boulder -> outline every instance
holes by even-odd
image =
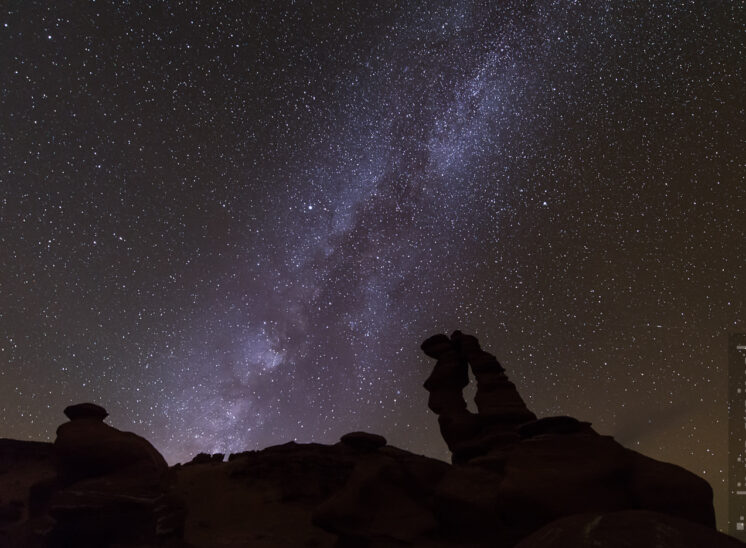
[[[437,360],[452,350],[451,340],[445,334],[438,334],[429,338],[422,343],[421,348],[426,355]]]
[[[93,419],[103,421],[108,416],[108,412],[101,406],[91,403],[82,403],[69,406],[64,409],[64,413],[70,420],[83,419]]]
[[[366,432],[351,432],[342,436],[340,440],[343,444],[358,450],[367,452],[376,450],[386,445],[387,443],[386,439],[382,436]]]

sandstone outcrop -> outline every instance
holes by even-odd
[[[594,511],[607,512],[631,509],[648,510],[676,516],[714,528],[715,522],[711,488],[705,480],[678,466],[654,460],[623,447],[611,437],[598,435],[589,424],[567,416],[538,418],[529,410],[495,358],[481,349],[476,338],[457,331],[450,336],[437,335],[426,340],[422,346],[423,352],[437,360],[433,373],[424,385],[431,393],[430,407],[438,416],[443,435],[452,451],[455,466],[445,478],[436,495],[446,504],[450,515],[458,515],[459,508],[472,507],[461,521],[461,526],[473,528],[494,520],[510,522],[530,531],[561,517]],[[477,381],[476,403],[479,413],[473,414],[460,405],[440,405],[441,401],[463,401],[462,388],[466,367],[470,367]],[[471,429],[453,430],[453,424],[471,424]]]
[[[111,474],[128,475],[137,475],[139,488],[158,487],[169,467],[158,451],[145,439],[135,434],[118,430],[104,423],[103,419],[109,414],[102,408],[93,404],[79,404],[65,409],[65,413],[71,420],[57,428],[57,437],[54,443],[60,477],[63,482],[72,482]]]
[[[38,452],[46,468],[28,486],[22,506],[28,506],[26,526],[9,526],[5,530],[8,546],[54,546],[99,547],[115,545],[145,545],[173,536],[180,537],[183,512],[170,494],[171,473],[163,457],[147,440],[134,434],[118,430],[102,422],[109,413],[97,404],[85,403],[67,407],[64,412],[71,420],[58,428],[55,444],[46,444]],[[26,464],[16,461],[16,474]],[[6,449],[0,459],[10,456]]]
[[[431,337],[422,344],[422,350],[429,356],[437,360],[432,373],[423,386],[430,392],[428,406],[437,414],[442,435],[453,455],[453,463],[463,463],[493,447],[518,441],[517,426],[535,420],[536,416],[527,409],[514,384],[508,380],[502,367],[494,356],[482,350],[476,338],[457,331],[449,338],[441,333]],[[477,415],[469,411],[462,391],[469,383],[469,366],[476,380],[477,386],[475,401],[478,411]]]
[[[437,335],[422,343],[423,352],[437,361],[424,386],[453,459],[448,463],[391,447],[383,436],[363,431],[347,433],[334,445],[290,443],[231,455],[200,453],[189,463],[168,468],[161,455],[146,439],[105,425],[106,410],[96,404],[78,404],[64,409],[70,421],[59,427],[55,444],[0,440],[0,546],[14,548],[84,547],[151,548],[307,547],[332,548],[411,546],[425,548],[561,548],[565,547],[734,548],[743,543],[715,531],[711,489],[706,481],[680,467],[643,456],[594,431],[590,423],[566,416],[537,418],[526,405],[497,359],[482,349],[474,337],[455,331],[451,336]],[[469,367],[477,383],[475,414],[468,410],[462,391],[469,382]]]

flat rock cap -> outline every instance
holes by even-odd
[[[64,410],[64,414],[71,420],[84,419],[96,419],[102,421],[108,416],[108,412],[101,406],[91,403],[81,403],[66,407]]]
[[[442,356],[454,350],[451,340],[445,334],[438,334],[429,338],[422,343],[421,348],[425,354],[432,358],[438,359]]]
[[[341,442],[356,449],[367,451],[373,451],[387,444],[387,440],[382,436],[366,432],[353,432],[345,434],[341,438]]]

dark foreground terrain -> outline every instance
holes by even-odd
[[[106,410],[94,404],[78,404],[64,409],[70,421],[60,426],[54,444],[0,439],[0,547],[400,547],[603,547],[710,548],[743,546],[741,542],[716,531],[710,484],[680,467],[648,458],[596,433],[589,424],[570,417],[536,418],[526,406],[495,357],[483,351],[475,338],[456,331],[450,338],[439,334],[422,343],[424,353],[438,361],[424,386],[430,393],[429,406],[438,416],[441,432],[453,455],[453,465],[386,445],[384,437],[362,432],[347,434],[335,445],[293,443],[232,455],[199,455],[190,463],[169,468],[157,450],[144,438],[105,425]],[[469,383],[469,366],[477,382],[477,413],[468,412],[461,390]]]

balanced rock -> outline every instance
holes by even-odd
[[[123,432],[104,423],[107,412],[101,407],[91,404],[69,406],[64,412],[72,420],[59,426],[54,444],[60,488],[51,495],[48,506],[48,513],[55,521],[50,533],[51,546],[66,546],[153,545],[160,534],[157,526],[161,515],[170,515],[171,511],[163,502],[169,483],[168,467],[163,457],[147,440],[133,433]],[[168,531],[179,530],[172,527]]]
[[[70,420],[87,419],[102,421],[108,416],[108,412],[101,406],[91,403],[83,403],[69,406],[64,409],[64,413]]]
[[[226,463],[222,454],[200,454],[188,465],[167,469],[163,458],[146,439],[105,425],[106,409],[91,403],[69,406],[64,412],[71,420],[59,427],[54,445],[0,439],[0,547],[179,547],[250,546],[260,548],[314,546],[318,548],[415,546],[421,548],[471,547],[558,548],[606,547],[611,548],[734,548],[743,544],[715,531],[712,490],[706,481],[680,467],[646,457],[593,430],[590,424],[567,416],[538,418],[529,410],[496,357],[482,350],[476,337],[458,332],[429,338],[421,348],[437,362],[425,385],[442,434],[452,452],[453,465],[389,446],[384,437],[366,432],[347,433],[334,445],[290,443],[231,455]],[[469,383],[469,367],[477,381],[477,414],[467,410],[462,389]]]
[[[493,423],[501,423],[507,428],[511,428],[528,421],[535,420],[536,416],[528,409],[513,383],[508,380],[503,368],[494,356],[482,350],[476,337],[466,335],[459,331],[455,331],[450,338],[463,360],[470,365],[477,383],[477,389],[475,400],[479,415],[496,419]]]
[[[65,413],[73,419],[57,428],[57,437],[54,444],[61,480],[69,482],[125,471],[138,474],[140,485],[148,482],[157,483],[169,467],[157,450],[145,439],[133,433],[120,431],[104,423],[103,418],[109,414],[102,408],[93,404],[81,404],[66,408]]]
[[[426,355],[435,359],[440,359],[441,356],[451,351],[452,347],[450,339],[445,334],[438,334],[429,338],[421,344],[421,348]]]
[[[682,518],[712,529],[715,525],[712,488],[704,479],[674,464],[657,461],[625,448],[609,436],[598,435],[589,424],[567,416],[537,418],[528,408],[494,356],[482,350],[476,337],[455,331],[449,339],[443,334],[432,337],[423,343],[423,351],[438,360],[425,386],[430,392],[429,406],[437,414],[442,435],[452,453],[453,466],[435,488],[434,500],[440,516],[447,521],[449,529],[465,534],[479,530],[483,538],[491,536],[495,542],[512,542],[550,522],[569,515],[596,512],[606,513],[628,510],[645,510]],[[479,413],[474,414],[462,407],[463,370],[470,366],[477,383],[475,402]],[[511,530],[491,529],[484,524],[511,523]]]
[[[509,381],[502,367],[494,356],[482,350],[477,339],[456,330],[449,339],[445,334],[438,334],[427,339],[421,346],[424,352],[437,360],[432,372],[423,385],[429,392],[428,407],[437,414],[441,433],[453,456],[453,463],[462,463],[486,453],[494,446],[513,442],[518,438],[517,427],[524,423],[536,420],[536,416],[526,407],[514,384]],[[462,391],[469,383],[469,366],[477,382],[475,401],[479,414],[469,412]]]
[[[351,432],[342,436],[340,440],[343,444],[361,451],[374,451],[386,445],[387,443],[386,439],[382,436],[366,432]]]

